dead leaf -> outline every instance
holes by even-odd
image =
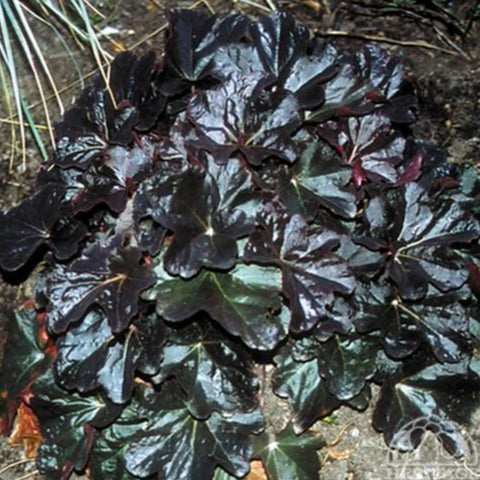
[[[253,460],[250,464],[250,471],[247,477],[246,476],[246,480],[268,480],[268,478],[264,468],[262,462],[258,460]]]
[[[11,446],[18,447],[24,446],[26,458],[35,458],[37,453],[37,449],[42,444],[43,438],[41,434],[38,420],[34,412],[27,404],[22,401],[17,411],[17,416],[14,428],[9,438],[8,442]]]

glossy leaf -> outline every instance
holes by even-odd
[[[362,333],[375,330],[380,330],[382,334],[382,341],[388,354],[394,358],[402,358],[408,356],[417,349],[422,341],[428,343],[438,360],[444,362],[454,362],[460,359],[465,348],[465,336],[468,329],[468,313],[464,305],[456,298],[455,294],[446,295],[432,288],[424,299],[413,302],[405,301],[397,297],[392,288],[366,285],[358,288],[356,297],[357,307],[354,317],[354,322],[358,330]]]
[[[154,283],[154,275],[148,267],[140,264],[141,253],[138,249],[132,248],[120,249],[113,251],[100,245],[94,245],[88,252],[67,266],[58,265],[48,285],[47,292],[49,300],[47,320],[50,328],[57,333],[61,333],[71,324],[81,319],[91,305],[99,305],[107,316],[112,332],[117,333],[125,329],[138,310],[138,296],[140,292]]]
[[[372,249],[386,249],[390,250],[389,274],[398,286],[402,298],[412,300],[420,299],[425,295],[429,283],[444,292],[459,288],[464,284],[469,276],[465,261],[454,249],[455,244],[466,243],[478,237],[480,230],[479,225],[472,215],[455,202],[447,201],[440,203],[435,202],[421,186],[415,183],[408,183],[403,189],[400,197],[394,202],[381,200],[373,201],[366,210],[367,218],[376,220],[369,220],[372,236],[359,237],[359,242]],[[385,219],[381,223],[377,221],[381,218]]]
[[[349,185],[351,178],[351,173],[349,169],[340,165],[333,152],[324,144],[312,142],[306,148],[299,159],[291,169],[284,168],[279,174],[279,193],[281,198],[290,212],[300,214],[309,220],[314,219],[320,207],[326,208],[333,213],[345,218],[352,218],[356,213],[356,198],[353,190]]]
[[[128,145],[133,141],[134,128],[147,129],[153,126],[164,105],[164,98],[151,89],[151,80],[154,74],[155,55],[151,53],[139,59],[131,52],[123,52],[112,63],[109,78],[109,89],[105,88],[105,81],[99,74],[77,101],[75,105],[56,126],[56,135],[58,139],[58,146],[54,159],[55,164],[63,168],[74,167],[84,170],[95,160],[103,157],[109,145],[115,144]]]
[[[156,300],[157,313],[169,321],[178,322],[188,319],[200,311],[205,311],[217,322],[231,334],[240,337],[245,344],[251,348],[263,350],[272,350],[286,335],[282,319],[277,314],[281,307],[279,294],[280,282],[278,269],[239,264],[230,273],[221,273],[210,271],[203,271],[191,280],[186,281],[169,275],[160,264],[155,269],[157,284],[143,295],[145,299]]]
[[[305,331],[313,328],[326,313],[327,306],[333,302],[335,293],[349,294],[354,290],[355,280],[342,259],[331,251],[339,244],[339,236],[331,231],[309,226],[298,213],[290,217],[277,211],[265,212],[263,222],[263,229],[255,232],[249,238],[244,257],[246,261],[280,266],[283,273],[282,291],[289,300],[292,315],[291,330],[295,332]]]
[[[265,90],[271,80],[258,72],[247,76],[232,74],[219,88],[197,93],[190,101],[187,111],[188,119],[195,125],[198,138],[193,144],[198,148],[207,151],[213,155],[217,163],[224,164],[237,151],[241,152],[251,165],[260,165],[266,157],[274,156],[291,163],[297,158],[297,152],[291,137],[292,133],[300,126],[301,118],[297,101],[293,95],[287,92],[269,92]]]
[[[198,10],[173,10],[168,13],[170,30],[166,46],[167,60],[169,64],[179,76],[191,81],[200,80],[206,73],[216,50],[225,45],[239,40],[243,35],[247,25],[247,20],[243,15],[233,14],[220,18]]]
[[[410,451],[417,447],[427,431],[431,430],[436,437],[450,453],[458,457],[466,453],[465,448],[466,442],[460,425],[453,420],[466,415],[473,409],[475,402],[474,392],[478,387],[478,381],[471,377],[468,372],[468,362],[463,360],[458,363],[450,364],[432,364],[409,375],[407,374],[396,380],[392,380],[384,384],[374,412],[373,421],[375,428],[383,432],[385,439],[389,445],[402,451]]]
[[[376,366],[375,361],[378,349],[377,343],[368,338],[352,337],[343,337],[336,335],[335,337],[319,345],[318,358],[323,375],[328,379],[328,391],[341,401],[350,400],[362,392],[368,380],[371,380],[376,370]]]
[[[258,52],[260,58],[266,69],[278,77],[281,73],[296,57],[306,46],[309,36],[309,32],[304,26],[296,24],[292,16],[283,11],[276,11],[262,17],[259,21],[251,24],[250,31],[253,38],[253,44]]]
[[[273,389],[277,395],[288,400],[292,410],[292,421],[295,433],[299,434],[303,432],[317,420],[326,416],[340,405],[340,401],[329,393],[326,380],[321,377],[321,372],[317,357],[303,362],[294,361],[287,348],[283,348],[274,359],[276,367],[273,378]]]
[[[169,385],[169,390],[158,393],[145,391],[140,399],[140,416],[136,423],[142,425],[130,438],[124,454],[126,469],[134,475],[145,477],[155,473],[164,478],[211,480],[215,467],[219,466],[239,478],[248,472],[252,449],[250,434],[257,433],[263,428],[263,420],[258,410],[247,413],[236,413],[225,418],[214,412],[207,420],[197,420],[191,416],[186,407],[180,391]]]
[[[93,438],[95,434],[94,427],[106,427],[120,412],[120,408],[106,401],[102,396],[98,395],[87,397],[67,392],[56,385],[52,372],[49,371],[37,380],[32,390],[34,395],[30,402],[33,409],[40,421],[44,441],[38,450],[37,463],[39,470],[52,479],[68,478],[72,471],[81,472],[86,465]],[[62,448],[57,447],[62,444]]]
[[[163,351],[163,360],[160,367],[160,372],[154,378],[155,383],[160,382],[167,378],[174,376],[177,382],[186,393],[186,404],[190,412],[197,418],[206,418],[215,410],[225,415],[240,410],[249,411],[257,406],[256,392],[258,385],[253,372],[253,363],[245,349],[226,338],[210,326],[202,324],[195,324],[191,326],[171,331]]]
[[[164,328],[159,319],[146,319],[137,326],[132,325],[128,331],[121,336],[115,337],[112,332],[105,315],[102,311],[92,310],[84,317],[81,324],[72,328],[56,341],[57,353],[54,365],[58,384],[67,389],[75,389],[82,393],[89,392],[102,388],[110,400],[116,403],[125,403],[130,399],[134,383],[134,377],[143,355],[147,368],[151,361],[147,356],[153,356],[152,360],[159,362],[162,355],[163,333]],[[153,373],[161,367],[158,362]],[[151,354],[152,349],[158,350],[158,353]]]
[[[97,74],[56,127],[57,149],[41,167],[29,198],[0,217],[0,266],[7,281],[19,282],[45,250],[33,290],[36,304],[21,310],[8,330],[0,380],[0,430],[7,433],[21,401],[14,441],[37,447],[36,415],[44,440],[38,451],[38,467],[51,480],[68,480],[73,472],[88,474],[94,480],[234,480],[318,480],[318,451],[324,442],[306,429],[342,404],[364,411],[372,401],[372,381],[381,388],[373,420],[390,445],[407,451],[417,445],[425,428],[438,435],[452,453],[461,453],[460,421],[479,389],[480,181],[474,167],[450,164],[442,150],[414,137],[406,124],[414,120],[412,87],[400,62],[376,46],[333,48],[281,9],[253,20],[241,14],[217,16],[198,10],[170,11],[165,54],[140,56],[125,51],[109,67],[108,84]],[[274,393],[289,403],[293,421],[284,431],[263,431],[264,384],[271,376]]]
[[[99,204],[106,204],[115,212],[120,212],[124,210],[130,193],[135,190],[139,179],[151,168],[154,146],[146,139],[137,140],[142,145],[134,145],[131,149],[120,146],[115,146],[110,149],[102,162],[95,166],[91,166],[84,172],[81,180],[82,186],[71,201],[75,213],[89,210]]]
[[[61,207],[61,200],[64,193],[64,189],[55,185],[48,185],[22,203],[6,212],[1,212],[0,223],[0,267],[6,270],[13,271],[22,267],[43,243],[49,243],[53,228],[60,215]]]
[[[320,107],[308,113],[306,117],[308,121],[321,123],[334,117],[366,114],[372,112],[373,106],[366,101],[366,96],[369,89],[369,82],[365,79],[361,78],[356,72],[355,65],[347,60],[339,66],[338,73],[324,86],[324,102]]]
[[[125,454],[130,445],[132,438],[141,431],[145,424],[144,413],[139,398],[143,400],[145,386],[138,386],[137,389],[139,393],[135,393],[133,400],[124,407],[121,413],[115,420],[115,421],[97,433],[91,450],[88,464],[90,472],[90,476],[95,480],[129,480],[143,478],[153,480],[154,476],[143,477],[138,477],[134,475],[126,469],[125,460]]]
[[[325,439],[316,433],[306,432],[300,436],[296,435],[292,427],[289,423],[282,431],[274,435],[264,433],[255,439],[254,448],[257,456],[261,458],[268,474],[268,480],[288,480],[292,479],[301,480],[318,480],[320,477],[320,463],[318,450],[326,445]]]
[[[380,114],[375,114],[358,117],[350,117],[348,121],[332,122],[320,128],[318,133],[340,153],[343,163],[352,167],[352,180],[358,188],[365,182],[367,178],[373,181],[383,181],[395,184],[398,179],[397,165],[402,161],[405,147],[405,139],[391,130],[390,119]]]
[[[356,55],[355,60],[362,77],[367,78],[370,83],[372,88],[368,93],[369,98],[379,105],[381,112],[395,122],[408,123],[416,120],[411,108],[415,106],[415,99],[412,92],[413,88],[407,80],[404,65],[396,58],[389,55],[388,52],[375,45],[365,45],[360,52]]]
[[[149,201],[151,217],[164,228],[176,233],[165,254],[165,267],[173,275],[179,275],[184,278],[189,278],[197,274],[202,267],[225,270],[234,266],[237,255],[236,239],[248,235],[253,229],[257,202],[253,193],[253,185],[251,177],[245,169],[240,161],[233,160],[226,165],[219,167],[214,162],[210,162],[207,169],[186,169],[174,177],[159,176],[148,183],[144,192]]]
[[[325,101],[325,95],[323,85],[335,75],[338,67],[337,63],[338,57],[337,51],[333,46],[328,44],[324,45],[312,41],[307,48],[307,52],[300,56],[283,71],[280,77],[279,82],[284,89],[294,93],[301,108],[304,109],[311,109],[316,107]]]

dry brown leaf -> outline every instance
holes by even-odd
[[[26,458],[36,458],[37,450],[43,441],[37,417],[31,408],[22,401],[17,411],[17,417],[15,426],[9,438],[8,443],[15,447],[24,446]]]
[[[262,462],[258,460],[253,460],[250,464],[250,471],[247,477],[246,476],[246,480],[268,480],[268,478],[264,468]]]

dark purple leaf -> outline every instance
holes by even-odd
[[[107,141],[97,132],[97,128],[87,120],[83,118],[84,112],[82,108],[78,107],[74,107],[66,112],[61,123],[56,124],[55,128],[57,139],[56,149],[54,155],[54,163],[62,167],[73,167],[81,169],[85,169],[94,158],[101,157],[108,145]]]
[[[270,79],[260,72],[246,76],[234,74],[217,88],[197,93],[190,101],[187,111],[188,118],[195,126],[198,140],[191,142],[196,148],[205,150],[212,154],[217,163],[226,163],[234,152],[240,151],[252,165],[259,165],[268,156],[275,156],[292,163],[297,155],[291,135],[300,126],[301,120],[298,103],[292,94],[285,92],[266,92],[265,87],[271,83]]]
[[[294,93],[302,109],[311,109],[316,107],[325,101],[324,89],[321,85],[335,75],[337,68],[337,50],[331,45],[322,45],[315,43],[307,48],[313,51],[297,57],[295,61],[287,68],[283,71],[278,83],[284,89]]]
[[[244,15],[233,14],[222,17],[218,17],[199,10],[174,10],[167,13],[170,27],[166,48],[166,56],[167,62],[181,78],[191,81],[199,80],[206,74],[215,53],[220,47],[236,42],[243,36],[247,26],[247,19]]]
[[[418,184],[410,183],[405,186],[404,194],[396,229],[398,233],[396,239],[394,257],[390,267],[390,274],[399,287],[401,296],[405,298],[418,298],[425,293],[427,282],[445,292],[459,287],[468,279],[468,271],[463,258],[452,249],[455,243],[467,243],[479,236],[480,229],[478,224],[468,212],[462,210],[458,203],[446,202],[439,204],[430,202],[427,194]]]
[[[235,263],[237,255],[236,239],[247,235],[253,230],[257,207],[251,177],[241,161],[232,159],[227,165],[219,166],[211,160],[205,169],[189,168],[174,176],[160,175],[151,179],[144,187],[143,194],[147,196],[151,207],[149,213],[156,222],[166,229],[176,233],[165,255],[165,267],[172,275],[179,275],[184,278],[191,278],[203,267],[225,270],[231,268]]]
[[[58,265],[50,279],[47,288],[47,295],[49,299],[47,320],[50,329],[56,333],[60,333],[66,330],[69,325],[81,319],[87,310],[93,305],[99,305],[105,313],[108,319],[110,327],[115,334],[125,329],[138,310],[138,296],[140,292],[154,283],[155,277],[150,268],[140,263],[141,257],[141,251],[133,247],[113,251],[100,245],[93,245],[85,254],[68,265]]]
[[[215,53],[211,70],[212,75],[224,81],[233,75],[238,75],[248,76],[260,72],[265,72],[263,64],[260,59],[257,49],[251,45],[243,43],[238,43],[219,48]]]
[[[408,183],[416,181],[421,175],[422,171],[422,157],[421,153],[417,153],[406,167],[405,167],[403,172],[399,176],[397,181],[397,185],[404,185]]]
[[[460,425],[454,420],[466,416],[468,411],[472,411],[476,402],[474,392],[478,387],[478,379],[474,380],[468,371],[468,363],[465,359],[455,364],[432,364],[411,374],[406,374],[396,380],[392,379],[384,384],[374,412],[373,421],[375,428],[383,432],[386,442],[392,447],[402,451],[411,451],[419,445],[427,431],[431,431],[435,436],[452,455],[459,457],[470,452],[464,449],[468,446]]]
[[[129,195],[137,186],[144,175],[151,169],[155,146],[148,138],[142,137],[132,148],[117,146],[112,147],[95,166],[90,166],[83,174],[81,181],[83,185],[72,200],[74,212],[88,211],[98,204],[106,204],[115,212],[123,211]]]
[[[88,232],[88,228],[83,222],[63,215],[55,224],[48,243],[54,254],[58,260],[67,260],[77,253],[79,248],[79,244],[86,236]]]
[[[54,365],[57,383],[61,386],[70,390],[74,389],[81,393],[91,392],[101,387],[109,399],[118,404],[127,402],[131,397],[136,369],[140,364],[143,356],[143,366],[153,374],[161,367],[158,362],[155,370],[151,372],[151,364],[152,360],[160,361],[164,335],[164,328],[160,319],[155,318],[145,319],[137,325],[131,325],[128,331],[119,336],[114,336],[104,313],[99,310],[92,310],[85,316],[80,324],[72,328],[64,335],[58,338],[56,342],[57,354]]]
[[[263,16],[256,22],[252,22],[249,29],[253,39],[253,43],[266,70],[278,77],[281,73],[307,46],[310,35],[307,28],[302,25],[297,25],[293,17],[286,12],[279,10]]]
[[[53,227],[59,218],[61,210],[61,202],[65,189],[61,186],[49,184],[15,207],[6,212],[1,212],[0,217],[0,267],[9,271],[17,270],[23,266],[40,246],[45,243],[50,244]]]
[[[323,86],[324,92],[324,102],[321,107],[308,113],[306,119],[312,122],[321,123],[334,117],[339,117],[355,115],[363,115],[369,113],[373,110],[373,105],[366,100],[366,95],[369,89],[369,81],[360,77],[356,71],[354,65],[344,58],[340,64],[338,74],[335,76]]]
[[[300,332],[309,330],[315,326],[321,318],[325,317],[327,306],[333,302],[336,293],[347,294],[351,293],[355,286],[355,280],[342,258],[332,252],[340,243],[340,237],[334,232],[316,227],[310,227],[302,217],[296,214],[290,217],[277,211],[266,209],[262,219],[263,229],[252,234],[246,247],[244,257],[247,262],[276,265],[282,269],[283,275],[282,291],[289,301],[292,317],[290,328],[293,332]]]
[[[131,143],[134,137],[134,129],[144,130],[152,127],[164,107],[164,100],[162,96],[153,91],[151,84],[155,69],[155,57],[152,53],[138,59],[132,52],[123,52],[112,63],[109,78],[109,88],[105,88],[105,82],[99,74],[76,103],[74,108],[68,111],[61,122],[56,125],[57,147],[54,163],[62,167],[87,168],[96,157],[102,157],[108,145],[114,144],[127,145]]]
[[[319,128],[319,134],[340,153],[343,163],[352,167],[353,171],[352,175],[354,183],[357,188],[368,178],[373,181],[383,181],[394,184],[398,179],[397,165],[402,161],[405,147],[405,139],[391,130],[390,119],[377,113],[360,117],[351,117],[347,120],[336,122],[330,122]]]
[[[387,354],[394,358],[405,358],[416,350],[423,341],[429,345],[437,359],[442,362],[452,362],[457,361],[465,350],[469,316],[466,308],[453,294],[446,295],[431,288],[426,297],[416,302],[410,302],[403,300],[396,296],[394,290],[386,285],[381,286],[372,284],[364,285],[358,284],[355,296],[355,306],[353,320],[358,331],[362,333],[379,330],[382,335],[381,339]]]
[[[137,401],[139,405],[134,415],[123,415],[106,431],[106,435],[111,436],[116,426],[117,435],[122,433],[121,426],[129,434],[127,444],[122,456],[125,467],[133,475],[144,477],[155,473],[161,478],[211,480],[216,466],[220,466],[239,478],[247,474],[252,454],[250,435],[260,432],[263,428],[263,419],[258,409],[246,413],[240,412],[224,417],[214,411],[207,420],[198,420],[190,415],[181,391],[170,382],[159,392],[144,390]],[[129,410],[136,406],[134,402]]]
[[[320,205],[335,214],[345,218],[353,218],[356,213],[356,197],[352,187],[348,185],[351,179],[351,172],[349,168],[341,165],[331,149],[326,144],[312,142],[305,149],[296,163],[290,168],[285,167],[279,173],[279,195],[291,213],[297,213],[302,215],[308,220],[315,219]]]
[[[391,56],[388,52],[374,45],[365,45],[361,52],[356,55],[355,59],[362,77],[368,79],[373,89],[368,92],[368,97],[372,99],[375,103],[380,104],[382,113],[395,122],[408,123],[415,121],[415,117],[412,110],[416,103],[412,87],[406,78],[404,65],[396,58]]]
[[[436,201],[417,183],[408,183],[399,191],[398,195],[389,199],[378,197],[371,200],[365,212],[368,227],[371,234],[357,237],[356,241],[371,249],[382,251],[388,263],[388,272],[399,288],[400,296],[405,299],[414,300],[422,298],[425,294],[429,283],[444,292],[461,287],[467,281],[468,275],[465,259],[453,248],[458,244],[467,244],[479,236],[480,228],[478,222],[456,202],[450,200]]]

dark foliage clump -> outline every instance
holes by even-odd
[[[0,383],[2,430],[8,434],[20,403],[37,417],[44,439],[37,456],[38,467],[50,479],[67,479],[72,471],[86,471],[96,480],[159,479],[222,480],[246,476],[252,457],[261,458],[271,479],[318,479],[317,451],[323,443],[308,427],[343,404],[362,410],[370,402],[370,384],[382,386],[372,421],[391,446],[407,451],[416,447],[422,436],[402,436],[402,427],[411,420],[434,421],[441,431],[440,439],[454,455],[462,455],[462,435],[457,423],[459,410],[466,411],[480,385],[480,328],[479,181],[472,165],[449,166],[440,150],[408,134],[415,100],[401,64],[378,47],[367,46],[351,56],[315,39],[286,13],[276,12],[254,21],[237,14],[221,17],[181,10],[171,12],[166,51],[161,58],[123,53],[112,64],[109,89],[97,77],[56,127],[58,146],[50,161],[42,167],[30,197],[2,215],[0,223],[0,266],[7,271],[25,270],[43,258],[34,301],[18,311],[10,327]],[[292,420],[282,432],[273,432],[263,414],[260,388],[265,376],[258,373],[269,364],[274,365],[272,390],[291,404]]]

